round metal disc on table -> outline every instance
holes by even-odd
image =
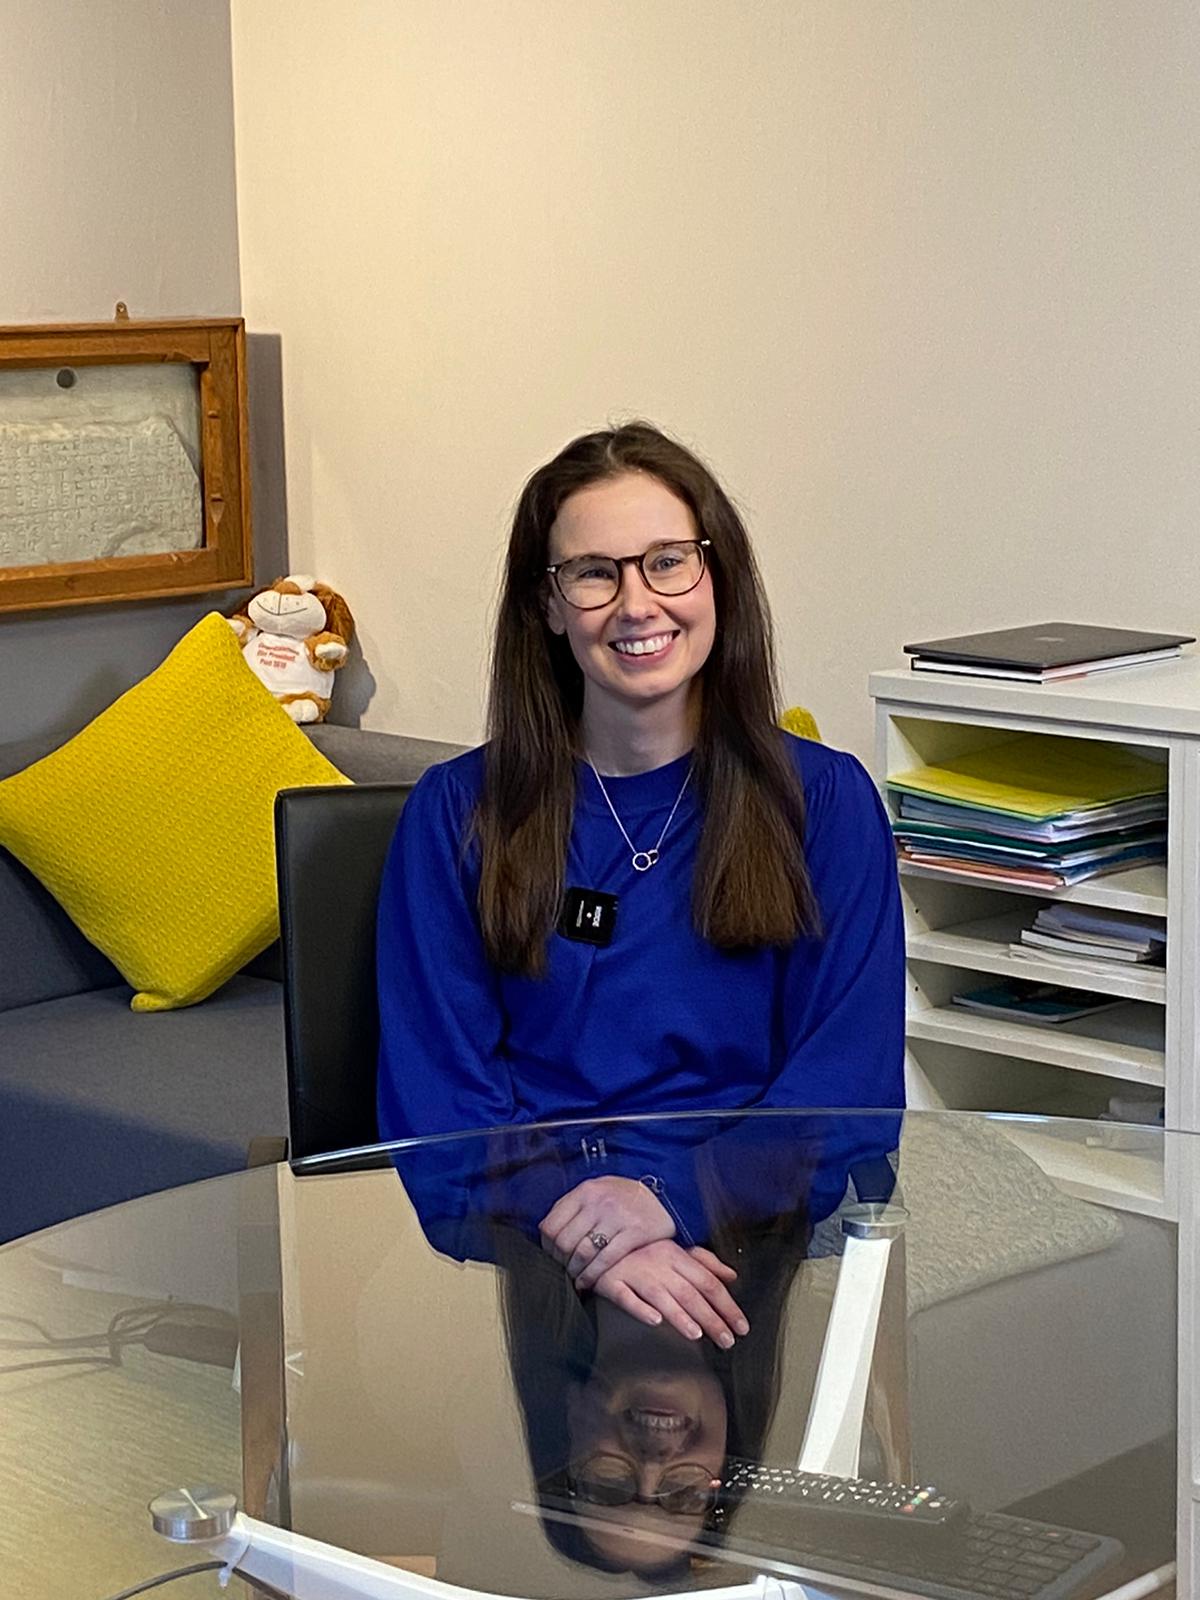
[[[158,1495],[149,1505],[154,1531],[172,1541],[180,1543],[199,1542],[214,1539],[229,1532],[237,1509],[237,1500],[234,1494],[209,1485],[192,1488],[175,1488]]]
[[[866,1239],[892,1239],[901,1235],[908,1220],[908,1211],[897,1204],[868,1202],[844,1207],[841,1213],[841,1226],[843,1233],[851,1237]]]

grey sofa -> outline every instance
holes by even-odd
[[[208,1000],[186,1010],[140,1015],[129,1010],[131,991],[105,956],[88,942],[52,898],[21,864],[0,848],[0,1242],[135,1196],[233,1171],[245,1165],[251,1140],[285,1136],[288,1126],[278,946],[271,948]],[[335,765],[356,782],[411,782],[432,763],[458,753],[459,746],[322,724],[305,731]],[[54,747],[57,741],[0,748],[0,779],[20,770]]]

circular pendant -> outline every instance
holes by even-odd
[[[637,851],[632,858],[632,864],[635,870],[642,872],[649,870],[659,860],[659,853],[657,849],[646,851]]]

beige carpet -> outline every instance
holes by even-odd
[[[49,1361],[90,1353],[45,1341],[105,1334],[115,1315],[148,1303],[64,1284],[63,1277],[32,1248],[19,1245],[0,1251],[0,1584],[6,1600],[101,1600],[144,1579],[202,1558],[199,1552],[172,1547],[153,1533],[146,1510],[148,1501],[165,1486],[210,1482],[238,1491],[240,1484],[240,1408],[229,1370],[147,1351],[137,1344],[122,1349],[118,1366],[105,1362],[51,1366]],[[219,1590],[215,1574],[202,1574],[152,1592],[166,1600],[201,1600],[242,1589]]]

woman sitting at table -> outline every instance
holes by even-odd
[[[697,456],[643,422],[577,438],[528,480],[515,512],[493,655],[488,744],[425,773],[403,811],[381,886],[378,951],[381,1034],[378,1115],[384,1139],[557,1120],[752,1108],[899,1106],[902,1102],[902,929],[892,841],[876,788],[855,758],[779,730],[769,615],[748,538],[730,499]],[[574,1167],[537,1223],[545,1246],[576,1281],[645,1321],[726,1337],[725,1284],[693,1246],[686,1182],[668,1139],[605,1125],[575,1144]],[[472,1201],[454,1161],[400,1164],[431,1238],[450,1239]]]

